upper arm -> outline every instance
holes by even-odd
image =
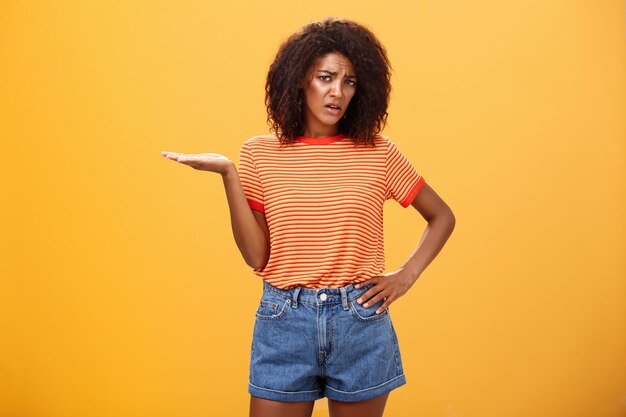
[[[264,213],[258,211],[253,209],[252,212],[253,213],[258,224],[260,225],[264,232],[269,246],[269,229],[266,221],[266,217]]]
[[[249,205],[254,209],[258,209],[258,211],[264,211],[264,201],[263,186],[252,149],[250,138],[249,140],[244,141],[240,148],[240,157],[239,164],[237,169],[241,185]]]
[[[449,214],[453,216],[451,209],[449,207],[429,185],[428,183],[425,183],[413,200],[411,204],[427,221],[438,215],[445,214]]]

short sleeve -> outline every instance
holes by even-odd
[[[392,140],[388,139],[388,143],[386,155],[386,199],[393,199],[399,202],[402,207],[408,207],[425,183],[424,179],[409,160]]]
[[[264,206],[264,199],[262,186],[259,174],[257,170],[252,151],[248,142],[247,141],[242,144],[240,151],[240,156],[238,172],[242,187],[248,203],[251,208],[262,213],[265,213]]]

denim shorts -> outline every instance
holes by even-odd
[[[298,286],[287,289],[279,289],[263,280],[263,291],[256,313],[251,347],[248,392],[255,397],[287,402],[316,400],[325,397],[335,400],[352,402],[370,399],[386,393],[406,383],[397,339],[388,308],[378,315],[374,311],[383,304],[383,299],[366,309],[355,300],[375,284],[369,284],[355,290],[353,283],[337,288],[320,288],[314,289]]]

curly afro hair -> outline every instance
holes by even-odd
[[[368,144],[373,146],[376,135],[383,129],[387,122],[387,110],[391,89],[390,78],[391,66],[385,49],[372,32],[364,26],[350,20],[331,17],[327,17],[321,21],[309,23],[282,43],[268,72],[265,89],[265,103],[267,110],[267,123],[283,145],[295,142],[296,137],[304,135],[304,91],[299,85],[318,58],[332,52],[339,52],[350,60],[358,76],[358,85],[343,118],[339,121],[338,132],[352,139],[355,144]]]

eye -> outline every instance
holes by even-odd
[[[330,76],[326,75],[322,75],[324,76],[317,77],[321,79],[328,78],[330,79]]]
[[[346,80],[350,86],[355,86],[356,84],[357,83],[353,80]]]

